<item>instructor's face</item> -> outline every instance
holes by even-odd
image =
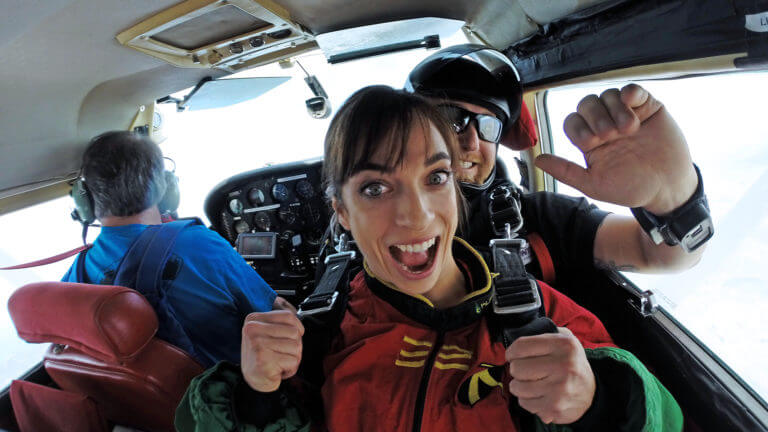
[[[478,135],[475,122],[470,122],[466,129],[458,134],[460,146],[459,161],[459,165],[457,169],[457,180],[475,184],[482,184],[490,175],[494,168],[496,157],[496,144],[480,139]],[[450,103],[475,113],[495,116],[492,112],[480,106],[464,102],[456,101],[451,101]]]

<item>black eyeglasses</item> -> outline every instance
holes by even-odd
[[[474,121],[478,136],[482,140],[494,143],[498,143],[501,138],[503,123],[496,116],[475,113],[455,105],[441,105],[437,107],[446,117],[452,125],[456,133],[460,133],[466,130],[470,122]]]

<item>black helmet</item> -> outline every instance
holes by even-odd
[[[442,49],[428,57],[416,66],[409,75],[405,85],[406,90],[430,97],[455,99],[478,105],[490,110],[503,122],[505,131],[509,129],[519,118],[522,101],[522,91],[518,72],[509,59],[497,50],[482,45],[470,44],[463,44]]]

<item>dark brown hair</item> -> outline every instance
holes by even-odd
[[[458,162],[458,139],[448,120],[424,97],[382,85],[364,87],[349,97],[334,117],[325,138],[323,173],[327,196],[341,202],[341,188],[346,181],[364,167],[371,157],[383,151],[386,156],[385,168],[389,169],[401,166],[404,161],[408,140],[412,131],[420,129],[429,130],[430,123],[436,128],[446,143],[451,159],[451,165],[455,168]],[[465,204],[457,184],[454,180],[459,206],[459,220],[463,221]]]

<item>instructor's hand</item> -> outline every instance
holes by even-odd
[[[668,213],[685,203],[692,195],[696,188],[697,178],[684,136],[663,105],[639,85],[631,84],[621,89],[608,89],[599,96],[591,95],[581,100],[575,112],[570,114],[564,121],[565,133],[575,146],[584,154],[586,169],[574,163],[553,155],[541,155],[536,160],[536,165],[560,181],[578,189],[591,198],[630,207],[643,207],[653,213],[661,215]]]
[[[509,392],[517,397],[522,408],[538,416],[545,423],[569,424],[578,420],[591,407],[596,388],[595,378],[580,342],[567,328],[559,327],[559,333],[545,334],[520,338],[507,348],[505,356],[509,366],[509,372],[512,378],[509,385]]]
[[[251,313],[246,317],[242,331],[241,360],[241,369],[246,382],[255,390],[262,392],[269,392],[277,390],[282,380],[289,378],[297,372],[302,354],[302,336],[304,332],[304,328],[294,312],[289,309],[280,309],[262,313]]]

